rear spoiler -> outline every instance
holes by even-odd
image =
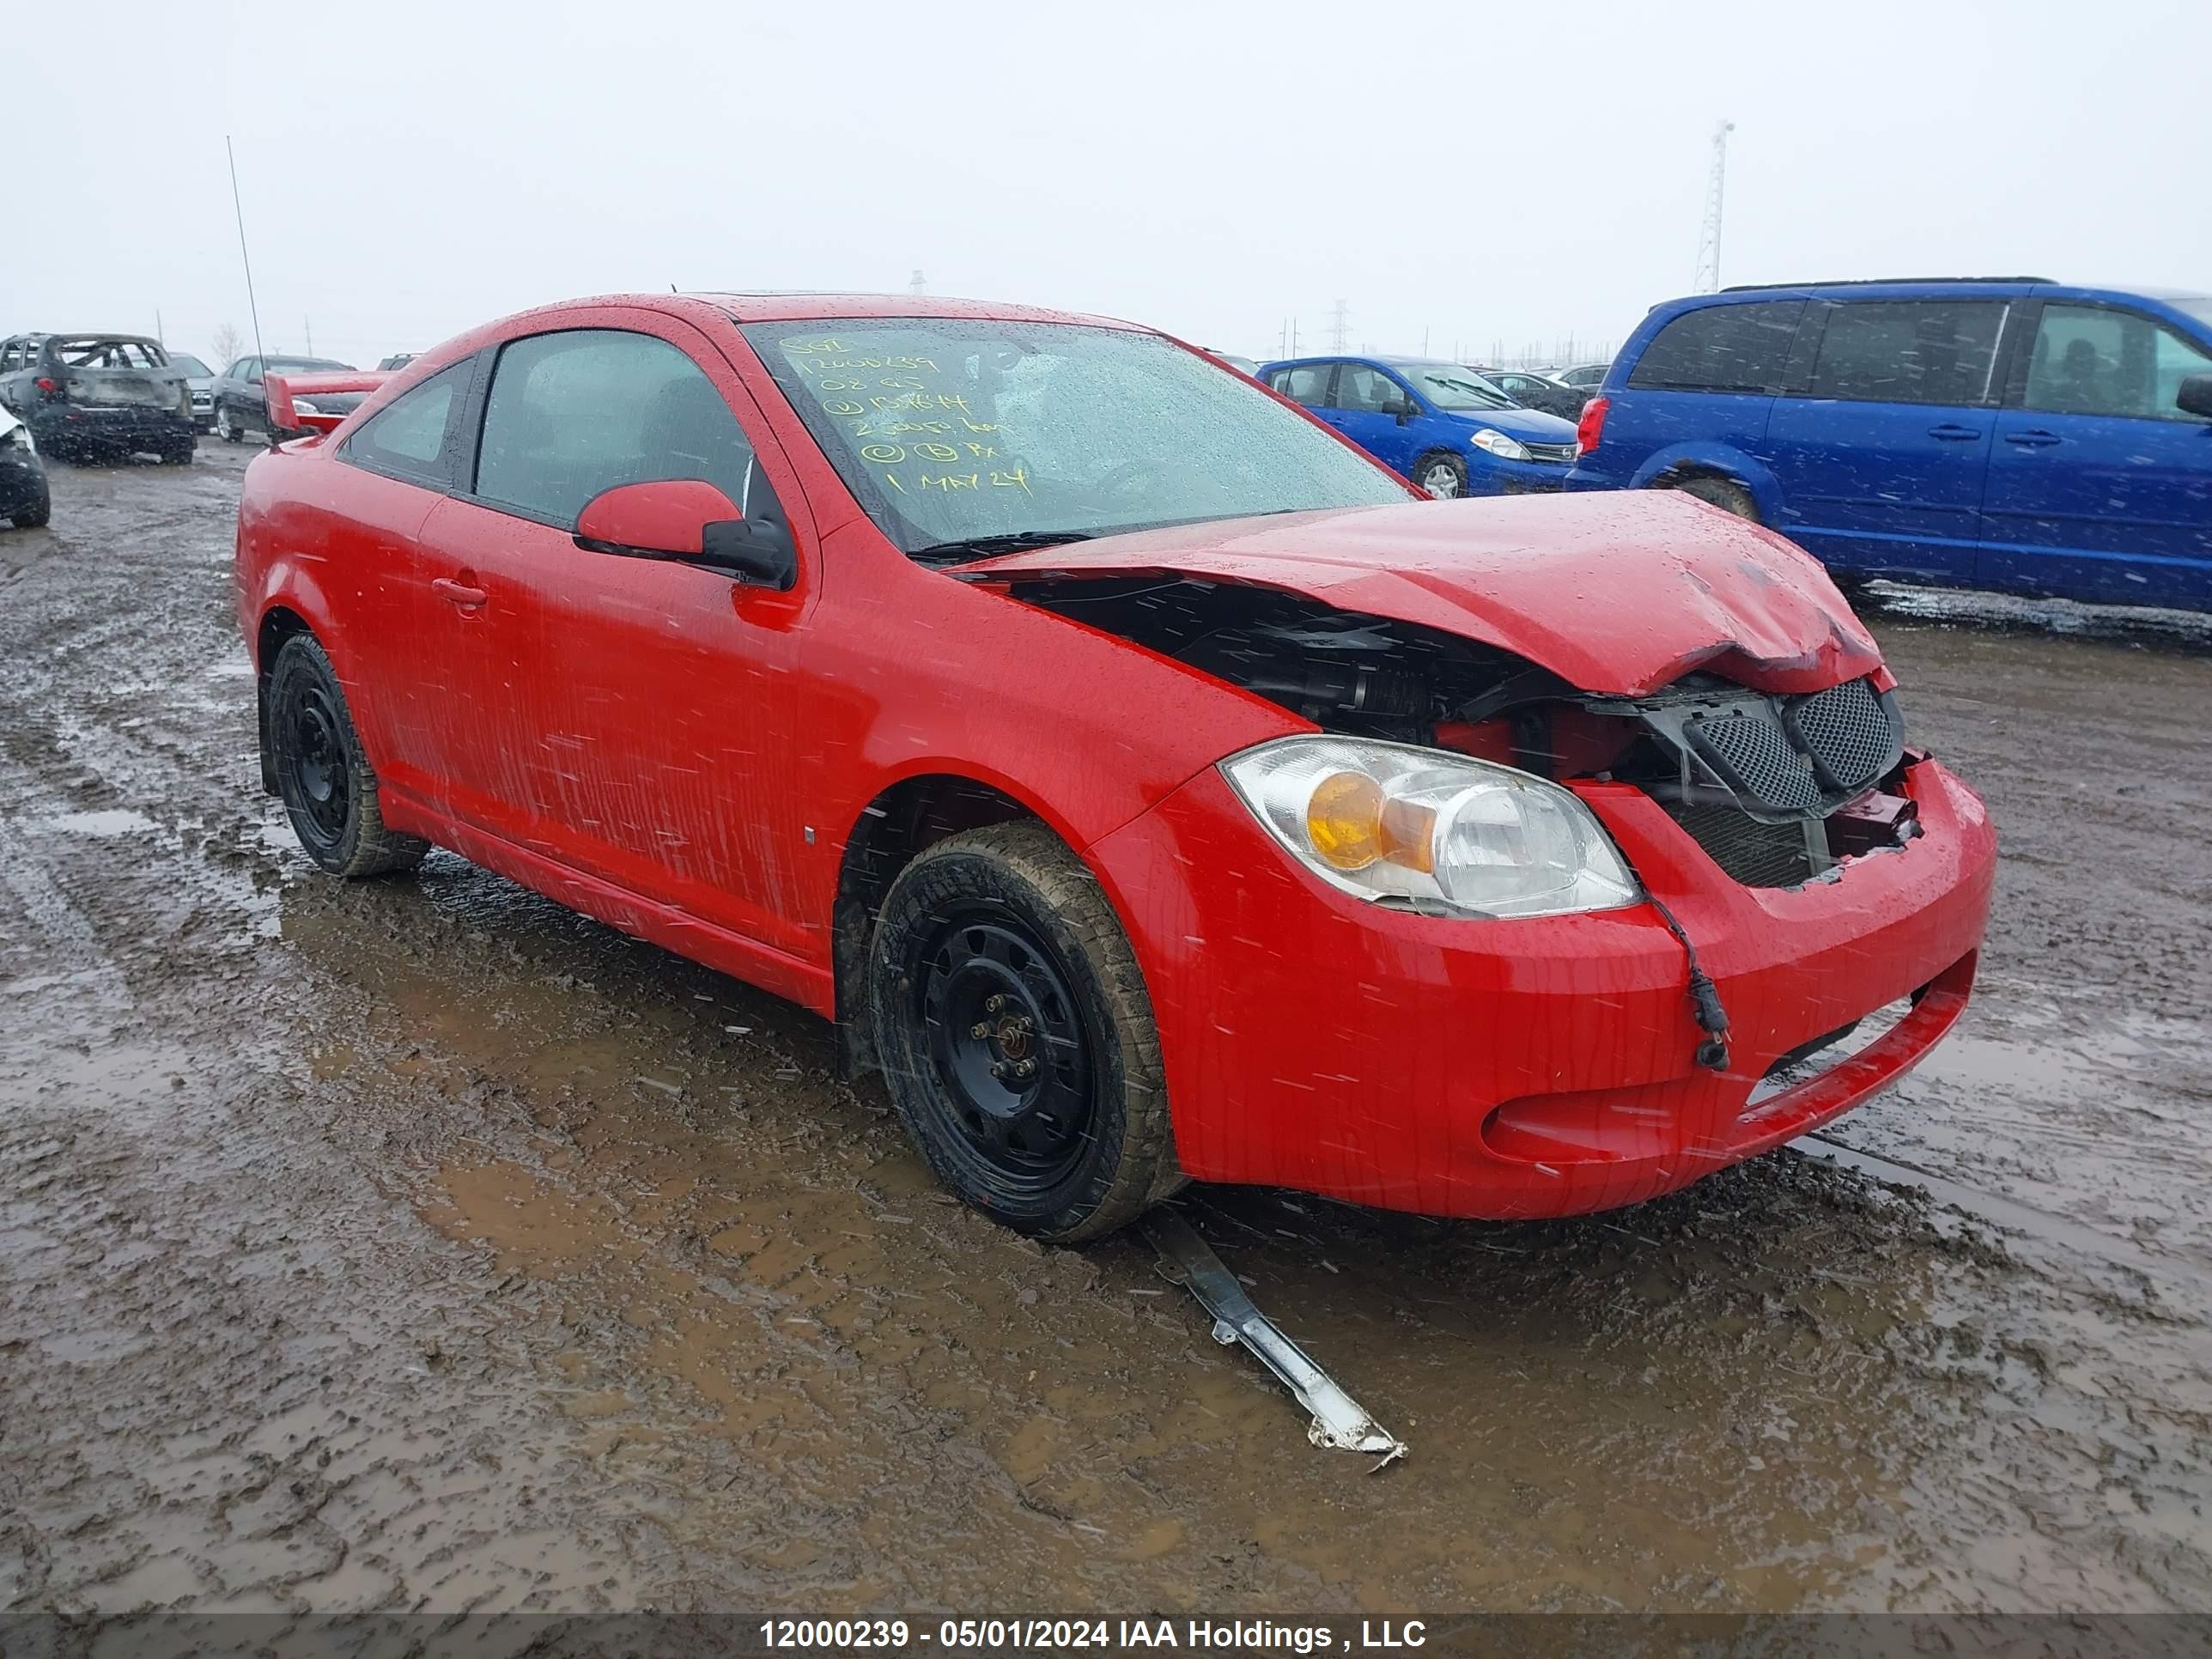
[[[269,375],[264,382],[270,426],[278,431],[306,429],[327,434],[346,418],[341,413],[297,412],[295,398],[312,399],[316,393],[362,392],[374,392],[392,377],[389,372],[343,372]]]

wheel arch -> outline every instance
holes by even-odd
[[[1631,488],[1664,488],[1692,477],[1711,477],[1734,482],[1748,490],[1759,511],[1761,522],[1771,526],[1780,523],[1784,507],[1782,490],[1771,471],[1754,456],[1733,446],[1701,443],[1671,447],[1655,453],[1640,465],[1629,483]]]

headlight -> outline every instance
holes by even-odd
[[[1470,441],[1474,446],[1501,459],[1516,461],[1529,460],[1529,452],[1520,441],[1493,428],[1483,428],[1474,432]]]
[[[318,415],[321,413],[319,405],[308,399],[295,398],[293,401],[293,407],[295,414]]]
[[[1239,796],[1278,841],[1312,872],[1345,891],[1373,900],[1435,901],[1474,915],[1498,917],[1547,915],[1611,908],[1638,902],[1638,884],[1595,819],[1571,793],[1525,773],[1450,753],[1407,745],[1326,737],[1298,737],[1264,744],[1220,763]]]

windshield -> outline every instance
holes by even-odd
[[[100,370],[157,369],[166,366],[166,358],[155,342],[130,337],[72,337],[50,340],[47,349],[67,367]]]
[[[1440,410],[1454,412],[1511,408],[1516,406],[1510,397],[1481,376],[1461,366],[1445,363],[1414,363],[1393,365],[1419,394]]]
[[[2172,300],[2167,302],[2179,311],[2212,326],[2212,296],[2192,296]]]
[[[265,372],[280,374],[305,371],[316,372],[351,372],[351,366],[339,362],[307,358],[270,357],[265,361]]]
[[[170,366],[184,371],[190,378],[210,378],[212,372],[201,360],[188,354],[169,353]]]
[[[1210,519],[1407,501],[1406,487],[1248,380],[1152,334],[1084,325],[957,319],[883,319],[829,325],[754,324],[743,330],[847,484],[886,537],[909,554],[991,538],[1093,535]]]

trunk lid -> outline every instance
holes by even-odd
[[[959,579],[1007,586],[1146,575],[1256,586],[1292,592],[1342,610],[1419,624],[1510,651],[1595,694],[1643,696],[1699,669],[1778,695],[1815,691],[1881,669],[1880,649],[1815,561],[1778,536],[1677,491],[1607,491],[1329,510],[1180,526],[1000,556],[959,567]]]
[[[69,402],[85,407],[180,409],[186,405],[186,378],[181,371],[168,369],[102,369],[70,368],[63,382]]]

